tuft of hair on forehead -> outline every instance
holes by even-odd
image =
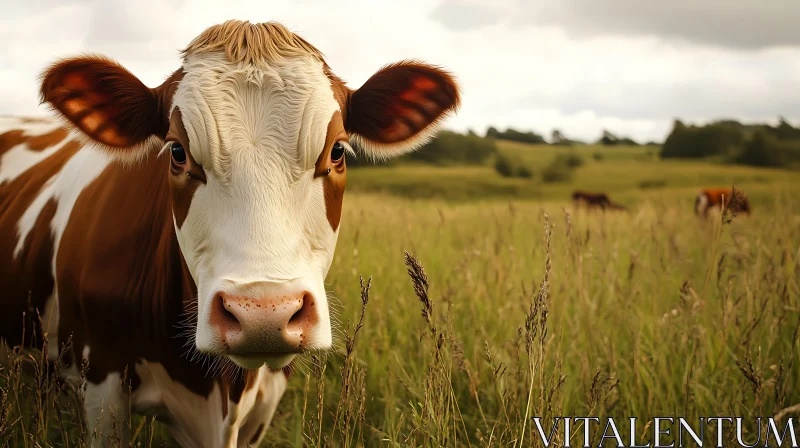
[[[225,22],[209,27],[198,36],[181,52],[184,59],[189,56],[212,52],[223,52],[228,60],[233,63],[260,64],[281,60],[290,57],[312,56],[323,62],[323,54],[304,39],[288,30],[284,25],[276,22],[250,23],[249,21],[229,20]]]

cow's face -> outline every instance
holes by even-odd
[[[178,242],[198,290],[197,348],[204,352],[230,355],[236,363],[247,367],[268,360],[278,367],[301,350],[328,348],[331,343],[331,329],[324,280],[331,263],[338,233],[346,177],[345,152],[351,150],[342,115],[343,106],[334,95],[334,87],[321,62],[312,57],[297,58],[262,68],[239,69],[220,55],[189,56],[184,66],[185,74],[175,93],[164,150],[170,158],[169,174],[173,197],[173,212]]]
[[[204,32],[186,50],[182,68],[157,89],[148,89],[119,65],[97,57],[66,60],[47,70],[41,92],[48,102],[102,147],[123,160],[132,160],[161,148],[172,197],[172,216],[178,244],[197,288],[196,348],[203,353],[227,357],[242,367],[254,368],[266,363],[275,369],[286,366],[297,353],[331,347],[331,327],[324,280],[331,264],[338,234],[346,176],[345,156],[354,141],[367,157],[387,158],[413,149],[426,140],[439,120],[458,105],[458,91],[451,77],[441,70],[418,63],[401,63],[385,67],[354,92],[332,74],[314,48],[279,25],[227,22]]]

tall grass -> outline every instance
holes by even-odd
[[[636,417],[645,422],[655,417],[680,416],[691,422],[703,417],[726,415],[745,417],[749,437],[756,438],[755,416],[795,416],[800,402],[797,339],[800,322],[800,222],[794,190],[755,200],[751,217],[717,213],[705,222],[693,216],[692,197],[651,195],[629,214],[588,212],[554,204],[482,202],[450,205],[436,200],[412,201],[377,195],[348,195],[336,259],[328,277],[328,290],[341,301],[339,343],[330,355],[311,358],[293,376],[263,446],[490,446],[542,446],[531,417],[540,417],[547,431],[557,416]],[[11,446],[82,446],[79,413],[80,386],[56,381],[36,352],[14,350],[0,371],[0,444]],[[136,417],[131,423],[138,446],[172,446],[161,425]],[[582,442],[584,427],[577,423],[570,428],[573,446]],[[604,428],[597,424],[588,428],[593,447],[600,441]],[[636,441],[647,443],[653,429],[640,426]],[[703,437],[710,443],[716,439],[716,427],[708,426]]]

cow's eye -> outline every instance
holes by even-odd
[[[171,155],[173,162],[177,165],[181,165],[185,163],[187,159],[185,150],[181,144],[177,142],[173,142],[170,147]]]
[[[345,145],[341,142],[336,142],[333,146],[331,152],[331,160],[335,163],[339,162],[344,157],[345,149]]]

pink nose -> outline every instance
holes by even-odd
[[[303,349],[310,330],[317,320],[314,299],[310,292],[301,290],[296,292],[283,291],[258,298],[235,296],[222,292],[216,294],[211,305],[210,323],[217,330],[229,354],[243,356],[254,355],[300,353]]]

